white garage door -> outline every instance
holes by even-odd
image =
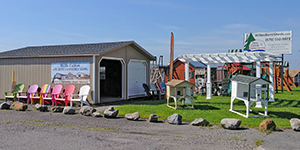
[[[128,65],[128,98],[140,97],[145,95],[144,89],[142,85],[143,83],[147,83],[146,80],[146,62],[144,61],[131,60]]]

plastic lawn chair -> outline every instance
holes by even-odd
[[[89,94],[90,87],[89,85],[85,85],[81,87],[80,90],[79,94],[74,94],[69,96],[71,96],[70,102],[70,106],[72,107],[72,103],[75,102],[80,102],[81,104],[81,108],[83,105],[84,104],[85,104],[89,106],[90,104],[86,101],[87,97]],[[78,97],[77,99],[73,97],[77,95]]]
[[[23,91],[24,87],[24,84],[18,84],[16,85],[15,85],[14,89],[12,91],[8,91],[4,92],[5,94],[5,101],[7,101],[7,99],[13,99],[13,101],[17,101],[15,100],[19,97],[18,93]]]
[[[50,84],[46,84],[41,87],[41,90],[38,97],[37,95],[35,96],[30,97],[31,103],[32,104],[33,104],[33,100],[40,100],[40,104],[42,104],[42,97],[45,97],[46,96],[46,92],[47,94],[51,88],[51,85]]]
[[[27,104],[29,104],[29,100],[30,100],[32,96],[33,98],[36,93],[38,88],[38,85],[36,84],[33,85],[31,85],[28,90],[27,92],[19,92],[19,96],[18,99],[20,102],[20,99],[27,99]],[[21,95],[24,93],[25,93],[25,95]]]
[[[73,85],[69,85],[65,88],[65,92],[63,94],[63,98],[59,98],[59,97],[54,98],[54,102],[56,107],[58,102],[59,103],[64,102],[66,107],[69,102],[70,104],[70,99],[71,99],[70,95],[74,95],[73,94],[75,90],[75,86]]]
[[[47,104],[47,101],[51,101],[52,102],[52,106],[54,106],[55,100],[55,98],[58,98],[61,93],[61,91],[63,87],[62,85],[58,84],[59,85],[55,85],[52,89],[52,91],[50,94],[49,91],[44,93],[44,92],[41,91],[41,95],[42,94],[45,96],[41,97],[42,104],[43,106],[45,102],[45,100]]]

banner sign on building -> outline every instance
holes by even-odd
[[[267,32],[249,33],[245,33],[244,36],[244,51],[253,52],[265,52],[275,54],[275,55],[280,54],[291,54],[292,52],[292,31],[280,31],[276,32]]]
[[[90,82],[90,63],[88,62],[61,62],[59,63],[51,63],[51,79],[52,83],[59,84],[89,84]]]

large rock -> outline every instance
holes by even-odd
[[[56,107],[52,107],[51,110],[54,112],[63,112],[63,108],[59,106],[54,106]]]
[[[44,112],[48,111],[48,107],[44,105],[36,104],[35,107],[36,109],[42,112]]]
[[[71,108],[73,107],[67,106],[66,108],[65,106],[62,113],[65,114],[75,114],[75,109]]]
[[[298,131],[300,131],[300,119],[296,118],[292,118],[290,121],[291,126],[293,130]]]
[[[152,114],[150,115],[148,120],[150,121],[148,122],[158,122],[158,116],[154,114]]]
[[[0,109],[10,109],[11,104],[8,102],[2,102],[4,103],[0,104]]]
[[[88,106],[85,106],[81,107],[81,108],[79,112],[81,115],[90,116],[95,112],[97,112],[95,111],[97,110],[92,107]]]
[[[276,130],[276,124],[272,121],[274,120],[268,119],[263,120],[260,124],[259,127],[260,130]]]
[[[191,124],[191,125],[198,126],[208,126],[209,124],[209,123],[206,119],[202,118],[197,118],[199,119],[195,119]]]
[[[12,106],[16,109],[14,110],[20,111],[24,111],[28,108],[27,104],[25,104],[21,102],[13,102]]]
[[[117,117],[119,111],[117,110],[119,109],[114,109],[114,107],[110,107],[104,111],[104,117],[109,118],[113,118]]]
[[[141,117],[140,116],[139,112],[137,112],[130,114],[126,114],[125,117],[127,120],[137,120]]]
[[[232,129],[230,130],[235,129],[239,128],[240,124],[241,124],[241,120],[232,118],[225,118],[220,121],[222,122],[220,122],[222,127],[226,129]]]
[[[92,115],[92,117],[102,117],[101,113],[98,112],[94,112]]]
[[[175,113],[175,114],[172,115],[168,117],[168,120],[167,118],[168,123],[176,125],[182,124],[182,116],[180,116],[180,115]]]

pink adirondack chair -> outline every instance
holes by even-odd
[[[75,90],[75,86],[73,85],[69,85],[65,88],[65,92],[63,94],[63,98],[58,98],[60,97],[54,98],[55,104],[56,107],[58,102],[60,105],[62,101],[63,103],[64,101],[66,107],[69,102],[70,104],[70,102],[71,97],[69,96],[73,94]]]
[[[31,103],[32,105],[34,100],[39,100],[40,102],[38,103],[42,104],[42,100],[41,102],[42,97],[44,97],[48,94],[45,93],[48,93],[51,88],[51,85],[50,84],[46,84],[42,86],[38,97],[37,95],[35,96],[30,97]]]
[[[61,93],[61,91],[63,87],[62,85],[58,84],[59,85],[55,85],[53,88],[51,93],[46,92],[44,93],[40,93],[46,95],[42,97],[41,96],[42,105],[44,105],[45,101],[49,104],[51,100],[52,104],[53,107],[55,103],[55,98],[58,98]]]
[[[19,92],[19,99],[27,99],[27,104],[29,104],[29,100],[30,100],[32,96],[33,98],[36,93],[37,95],[36,91],[37,93],[38,85],[36,84],[32,85],[31,85],[28,90],[27,92]],[[22,95],[22,93],[26,93],[26,95]]]

